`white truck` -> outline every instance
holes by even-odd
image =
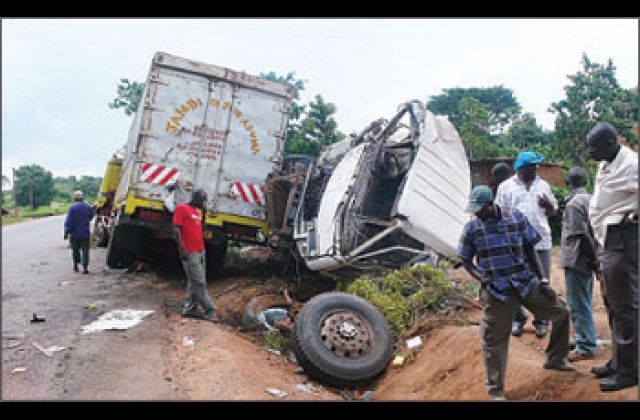
[[[159,52],[154,55],[139,107],[131,126],[123,155],[117,188],[108,210],[112,216],[108,229],[108,265],[117,268],[127,267],[136,259],[163,258],[172,253],[171,214],[177,204],[188,201],[193,190],[202,187],[208,194],[208,210],[204,216],[206,246],[209,274],[223,262],[228,237],[248,242],[264,243],[268,230],[264,206],[264,184],[267,174],[282,166],[283,145],[293,93],[293,87],[268,81],[244,73]]]
[[[102,185],[118,185],[115,195],[100,191],[112,204],[108,228],[108,265],[121,268],[143,255],[159,255],[173,244],[170,234],[171,214],[176,204],[187,201],[193,188],[204,188],[209,194],[208,210],[204,216],[208,266],[220,266],[227,239],[291,249],[308,269],[343,276],[371,266],[396,268],[418,260],[457,259],[456,248],[464,223],[469,219],[465,209],[471,185],[469,165],[460,137],[447,118],[432,115],[420,101],[405,102],[391,119],[377,119],[359,134],[327,147],[317,159],[301,156],[284,156],[283,145],[293,93],[291,88],[227,69],[159,53],[154,58],[144,92],[122,160],[114,159],[110,165],[122,164],[120,182],[106,182]],[[394,340],[388,324],[380,312],[366,300],[344,293],[329,292],[311,298],[295,317],[292,333],[293,350],[300,365],[313,378],[336,386],[349,387],[367,383],[384,371],[391,360]]]

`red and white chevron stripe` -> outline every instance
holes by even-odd
[[[232,198],[241,200],[246,202],[253,203],[257,204],[262,206],[265,205],[265,200],[263,192],[263,188],[260,184],[255,184],[239,182],[234,182],[231,189],[230,194]]]
[[[141,180],[147,183],[161,185],[166,185],[175,182],[179,176],[179,172],[176,168],[172,168],[146,162],[141,165]]]

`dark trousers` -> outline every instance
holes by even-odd
[[[551,250],[538,250],[537,253],[542,265],[543,273],[546,278],[550,280],[551,258]],[[522,305],[517,305],[514,320],[522,325],[526,324],[528,318],[527,314]],[[533,324],[534,326],[543,325],[548,325],[549,321],[545,319],[540,319],[534,316]]]
[[[505,302],[497,300],[491,296],[487,290],[481,288],[480,301],[483,307],[483,317],[480,328],[483,356],[486,372],[485,384],[489,395],[500,395],[504,393],[504,385],[508,355],[508,350],[512,320],[517,306],[520,306],[516,292],[512,289],[508,292],[509,300]],[[569,333],[570,329],[569,310],[568,306],[564,300],[557,296],[552,299],[541,294],[539,285],[523,300],[522,305],[531,311],[535,317],[552,320],[551,336],[545,352],[545,363],[556,364],[562,364],[566,359],[569,349]]]
[[[83,239],[78,239],[71,237],[70,241],[72,249],[73,263],[78,265],[82,261],[82,265],[86,268],[89,263],[89,238]]]
[[[608,226],[604,247],[599,250],[598,258],[602,268],[601,292],[606,308],[612,336],[612,367],[620,376],[631,377],[637,377],[638,373],[638,224],[622,224]]]

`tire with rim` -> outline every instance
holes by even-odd
[[[390,327],[383,315],[370,303],[364,299],[347,293],[332,292],[319,295],[308,301],[297,315],[292,333],[292,348],[299,364],[311,378],[332,386],[344,388],[354,388],[364,386],[370,383],[384,371],[390,362],[393,355],[393,337]]]

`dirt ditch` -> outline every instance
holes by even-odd
[[[303,296],[295,283],[286,283],[274,278],[265,278],[263,270],[251,266],[225,273],[207,287],[224,323],[216,324],[179,317],[180,306],[184,298],[184,280],[179,270],[169,274],[139,273],[151,287],[162,294],[168,326],[165,336],[167,346],[165,355],[171,367],[165,380],[172,382],[179,398],[195,400],[338,400],[356,398],[362,393],[343,394],[338,390],[310,381],[286,351],[277,354],[266,347],[263,332],[246,330],[246,309],[248,305],[256,313],[269,307],[286,305],[285,288],[293,299],[303,301],[311,296]],[[422,347],[401,367],[389,367],[386,372],[372,387],[374,400],[487,400],[483,382],[485,373],[480,344],[479,325],[481,310],[477,307],[468,313],[467,322],[454,324],[436,319],[428,320],[412,332],[422,337]],[[611,346],[600,347],[594,359],[576,363],[577,372],[565,373],[542,369],[543,353],[549,338],[537,339],[529,322],[522,337],[511,337],[506,383],[507,398],[515,400],[638,400],[637,387],[606,394],[599,390],[598,381],[588,372],[592,367],[603,365],[610,356]],[[607,341],[610,337],[604,308],[597,284],[594,290],[594,309],[598,338]],[[564,276],[557,266],[557,256],[554,252],[552,282],[555,289],[564,297]],[[472,288],[473,283],[463,270],[454,270],[453,277]],[[316,285],[317,290],[305,291],[310,295],[326,290],[328,285]]]

